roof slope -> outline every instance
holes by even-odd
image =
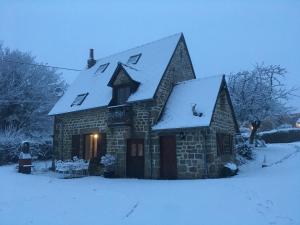
[[[99,107],[108,105],[112,96],[112,88],[107,86],[118,64],[119,63],[123,63],[124,67],[131,77],[131,78],[140,83],[138,90],[128,98],[128,102],[149,99],[153,98],[157,87],[171,58],[182,35],[183,34],[179,33],[138,47],[134,48],[97,60],[96,64],[90,69],[82,71],[71,85],[67,91],[50,111],[49,115],[53,115]],[[88,95],[81,105],[70,107],[76,96],[84,93],[89,93]],[[126,66],[127,61],[129,57],[138,54],[142,54],[137,64],[134,64]],[[96,73],[99,66],[106,63],[110,63],[103,73]]]
[[[222,82],[223,76],[215,76],[199,79],[195,79],[178,83],[174,88],[168,100],[162,117],[160,121],[154,126],[153,125],[153,130],[171,129],[180,128],[198,127],[205,126],[209,126],[212,116],[219,91]],[[196,111],[203,114],[201,117],[193,115],[193,105]]]

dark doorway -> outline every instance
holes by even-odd
[[[126,170],[126,177],[143,178],[144,176],[144,140],[142,139],[128,139],[127,144],[127,151]]]
[[[83,140],[83,158],[87,160],[98,159],[96,160],[100,159],[100,157],[106,154],[106,137],[105,133],[94,133],[92,134],[88,134],[84,135]]]
[[[176,149],[176,137],[177,136],[174,135],[170,136],[161,136],[160,139],[160,167],[161,165],[160,172],[161,178],[166,179],[176,179],[177,177],[177,168]]]

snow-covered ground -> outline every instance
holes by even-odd
[[[88,177],[76,179],[59,179],[52,174],[40,172],[33,175],[24,175],[16,173],[13,166],[0,166],[0,225],[22,225],[26,224],[43,225],[54,225],[119,224],[155,225],[200,224],[209,225],[221,224],[240,225],[257,224],[261,225],[268,224],[300,224],[300,142],[288,144],[273,144],[256,151],[256,160],[242,166],[239,175],[232,178],[222,179],[164,181],[160,180],[114,179],[107,179],[99,177]],[[265,155],[269,167],[260,168]]]

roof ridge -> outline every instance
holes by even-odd
[[[182,83],[187,83],[195,81],[205,80],[207,79],[219,77],[221,77],[224,75],[211,75],[213,76],[208,76],[200,78],[191,79],[182,81],[176,83],[175,85],[184,84]]]
[[[124,53],[128,51],[130,51],[134,49],[140,48],[154,43],[157,42],[170,38],[174,36],[180,35],[180,37],[183,33],[181,32],[180,32],[173,34],[156,40],[149,42],[148,42],[144,44],[138,45],[134,47],[118,52],[112,54],[96,59],[96,61],[99,61],[104,59],[107,58]]]

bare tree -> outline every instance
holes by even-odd
[[[237,119],[242,124],[246,122],[251,124],[252,128],[249,143],[253,144],[255,135],[263,120],[288,113],[289,109],[286,105],[289,96],[294,90],[286,88],[282,81],[287,71],[279,65],[270,65],[258,64],[250,71],[243,71],[229,75],[228,85],[230,92]]]

